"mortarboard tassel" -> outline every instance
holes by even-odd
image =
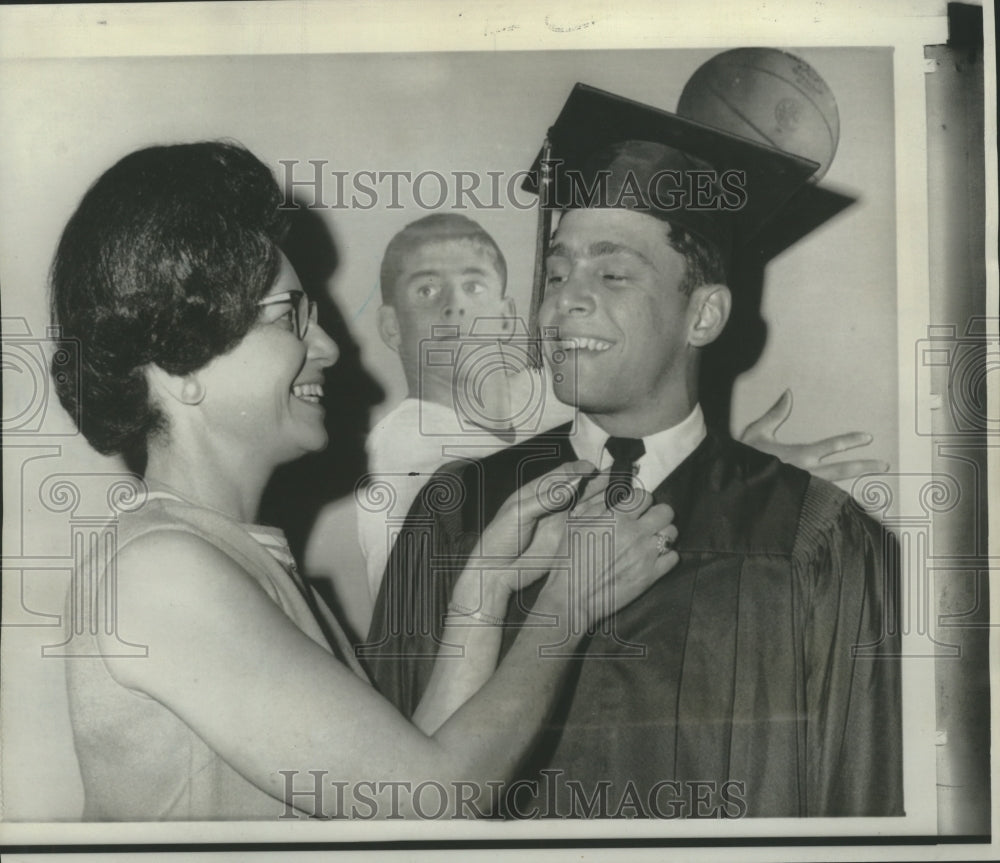
[[[538,204],[538,213],[536,229],[536,244],[532,291],[529,307],[529,315],[528,330],[533,340],[530,347],[530,356],[535,368],[540,369],[542,365],[539,325],[539,310],[544,297],[546,273],[545,262],[551,225],[551,209],[548,205],[550,198],[549,192],[552,181],[550,160],[551,146],[548,135],[545,137],[541,152]]]

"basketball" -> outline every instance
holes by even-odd
[[[740,48],[717,55],[698,68],[684,87],[676,114],[817,162],[821,165],[811,180],[817,181],[825,174],[833,159],[839,139],[839,116],[835,97],[823,78],[806,62],[790,53],[768,48]]]

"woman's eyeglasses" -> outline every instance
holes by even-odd
[[[304,339],[308,331],[310,323],[315,322],[317,318],[317,307],[315,301],[311,301],[304,291],[295,290],[266,296],[257,303],[257,307],[265,307],[284,303],[289,304],[291,312],[292,330],[300,340]]]

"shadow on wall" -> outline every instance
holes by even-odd
[[[730,431],[732,394],[735,379],[757,363],[767,342],[767,323],[761,318],[761,305],[766,266],[770,260],[856,202],[856,197],[823,186],[807,185],[797,192],[772,222],[766,225],[743,246],[735,250],[729,269],[729,285],[732,295],[732,309],[729,322],[722,334],[705,352],[700,370],[699,395],[708,425],[724,433]]]
[[[365,442],[369,429],[371,408],[385,400],[385,392],[363,366],[358,345],[350,333],[347,323],[328,291],[327,286],[339,263],[339,256],[329,229],[318,215],[300,205],[291,217],[291,227],[284,249],[306,291],[316,300],[319,323],[337,344],[339,351],[338,361],[325,372],[324,397],[329,444],[323,452],[310,454],[278,469],[266,489],[261,510],[261,520],[284,529],[295,559],[303,561],[307,541],[321,509],[329,503],[353,493],[356,482],[367,473]]]

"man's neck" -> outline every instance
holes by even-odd
[[[580,408],[596,425],[613,437],[634,438],[644,438],[673,427],[685,420],[699,403],[698,381],[699,361],[696,353],[681,374],[671,374],[652,392],[633,406],[609,412],[591,411],[583,407]]]
[[[455,387],[453,370],[435,370],[433,374],[428,374],[421,376],[407,374],[408,389],[407,394],[409,398],[440,405],[451,410],[454,410],[454,397]]]
[[[672,405],[667,407],[661,406],[656,410],[640,410],[607,414],[585,411],[586,416],[599,427],[613,437],[634,438],[644,438],[673,427],[685,420],[691,413],[697,403],[695,398],[688,402]]]

